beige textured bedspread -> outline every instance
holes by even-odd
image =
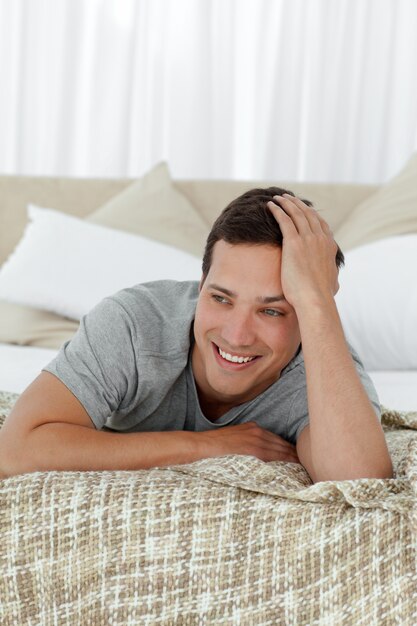
[[[383,425],[395,468],[394,480],[367,479],[313,484],[301,465],[278,462],[265,463],[252,456],[234,455],[152,470],[101,472],[54,472],[27,474],[0,481],[0,622],[2,626],[99,625],[294,625],[402,625],[417,625],[417,414],[383,410]],[[0,424],[18,396],[4,393],[0,395]]]

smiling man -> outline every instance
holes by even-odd
[[[192,355],[193,371],[199,393],[200,405],[207,415],[217,419],[234,407],[254,399],[280,379],[282,371],[294,358],[300,347],[300,333],[295,311],[284,298],[281,285],[281,249],[273,245],[233,244],[220,240],[215,244],[213,257],[207,276],[201,283],[194,325],[195,344]],[[276,391],[271,389],[272,396]]]
[[[217,219],[207,240],[200,283],[165,281],[136,285],[106,298],[81,320],[79,331],[20,397],[0,432],[1,473],[6,476],[26,472],[52,470],[136,469],[185,463],[204,458],[233,454],[253,455],[264,461],[302,462],[313,481],[392,477],[392,466],[380,421],[380,408],[376,392],[357,355],[346,342],[334,300],[338,287],[338,270],[344,259],[327,224],[308,203],[279,188],[253,189],[232,202]]]

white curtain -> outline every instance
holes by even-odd
[[[160,160],[167,160],[175,178],[220,178],[285,180],[382,182],[395,173],[417,146],[417,3],[413,0],[0,0],[0,173],[109,177],[136,177]]]

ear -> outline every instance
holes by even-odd
[[[332,295],[336,295],[338,293],[340,286],[339,279],[338,281],[339,273],[339,268],[337,268],[336,281],[335,280],[334,294]]]

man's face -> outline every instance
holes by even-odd
[[[203,411],[207,411],[207,417],[218,417],[230,408],[254,398],[267,388],[279,378],[282,370],[296,354],[300,343],[300,335],[297,317],[293,308],[283,297],[281,282],[281,248],[269,245],[230,244],[220,239],[214,246],[210,270],[200,286],[200,295],[197,305],[194,326],[195,343],[192,358],[193,371]],[[250,361],[244,362],[229,361],[234,357]]]

